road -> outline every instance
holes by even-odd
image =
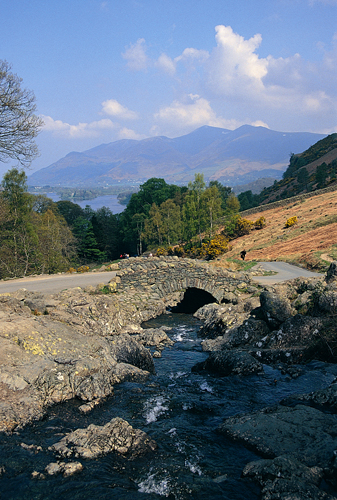
[[[322,274],[309,271],[304,269],[287,263],[281,262],[259,262],[258,264],[266,271],[270,271],[278,273],[276,275],[266,276],[254,276],[253,280],[261,284],[266,285],[270,285],[299,277],[322,277]]]
[[[89,285],[95,286],[100,283],[108,283],[116,274],[115,270],[107,272],[103,272],[76,274],[46,275],[16,279],[5,281],[0,281],[0,293],[10,293],[22,288],[32,291],[47,293],[56,293],[63,290],[76,287],[85,287]],[[314,273],[298,267],[282,262],[260,262],[259,264],[267,271],[277,272],[278,274],[271,276],[259,276],[253,277],[254,281],[264,285],[269,285],[298,277],[317,277],[322,275],[318,273]]]
[[[109,271],[107,272],[101,272],[77,274],[45,275],[16,279],[5,281],[0,281],[0,293],[10,293],[23,288],[32,291],[47,293],[56,293],[66,289],[77,287],[85,287],[89,285],[95,286],[100,283],[104,283],[106,284],[116,275],[116,271]]]

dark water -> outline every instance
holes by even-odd
[[[303,371],[302,376],[290,380],[275,370],[265,367],[265,374],[261,376],[240,377],[234,376],[220,378],[212,375],[191,373],[191,366],[207,357],[202,351],[196,334],[201,322],[188,315],[171,313],[146,323],[150,327],[169,326],[173,328],[169,333],[176,345],[164,350],[161,359],[155,359],[156,373],[145,384],[127,383],[116,386],[114,395],[88,415],[83,416],[78,412],[79,401],[53,407],[46,419],[10,437],[0,436],[0,464],[5,466],[6,472],[0,479],[0,499],[52,500],[123,499],[148,500],[164,498],[177,500],[200,499],[256,500],[259,496],[259,489],[252,483],[239,477],[246,462],[259,458],[240,445],[231,442],[216,432],[217,427],[226,416],[256,410],[275,403],[290,394],[312,391],[326,386],[334,379],[334,367],[320,363],[314,363]],[[116,416],[124,417],[133,427],[143,429],[158,443],[158,450],[134,461],[124,459],[112,454],[97,460],[80,460],[84,466],[83,471],[71,477],[49,476],[43,480],[31,479],[32,471],[43,471],[47,464],[56,461],[55,456],[46,448],[60,439],[67,432],[93,423],[103,425]],[[44,450],[36,454],[21,447],[21,442],[41,446]],[[278,379],[277,386],[273,384],[274,379]]]

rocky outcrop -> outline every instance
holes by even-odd
[[[197,372],[205,370],[215,373],[221,376],[236,375],[243,375],[254,374],[263,372],[262,364],[259,362],[247,352],[237,351],[230,351],[223,350],[219,351],[213,352],[206,361],[199,363],[192,368],[192,371]]]
[[[266,459],[253,462],[246,465],[241,476],[251,479],[259,484],[262,490],[261,495],[262,500],[278,500],[283,499],[310,500],[332,500],[335,498],[319,488],[323,475],[323,469],[318,467],[307,467],[295,459],[290,459],[286,456],[280,456],[274,459]]]
[[[143,344],[150,345],[153,338],[155,345],[170,342],[165,332],[151,332],[146,342],[147,335],[140,326],[141,322],[165,311],[166,305],[164,300],[144,294],[109,294],[105,295],[98,290],[88,291],[78,288],[51,295],[37,294],[23,290],[11,295],[0,295],[0,431],[10,431],[42,417],[48,406],[73,398],[78,398],[86,402],[101,400],[112,394],[115,385],[125,380],[144,381],[154,370],[153,360],[150,352]],[[136,330],[142,337],[143,342],[123,333],[123,329],[128,329],[128,325],[136,325]]]
[[[154,451],[157,446],[155,442],[148,437],[146,433],[138,429],[133,429],[131,425],[123,419],[116,417],[103,426],[99,426],[92,424],[85,429],[78,429],[73,432],[69,433],[57,443],[50,447],[51,451],[62,457],[80,457],[88,459],[92,459],[113,452],[133,458],[149,451]]]

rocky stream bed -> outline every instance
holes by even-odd
[[[198,309],[193,316],[171,312],[183,299],[184,289],[163,298],[139,291],[106,294],[104,288],[71,289],[51,296],[24,291],[0,296],[0,498],[68,499],[111,498],[148,498],[197,499],[202,498],[284,500],[337,498],[337,401],[336,328],[337,296],[336,265],[333,261],[326,277],[294,280],[271,287],[260,288],[246,275],[242,275],[240,290],[233,288],[225,293],[222,304],[210,303]]]

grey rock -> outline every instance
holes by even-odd
[[[83,470],[83,465],[79,462],[68,462],[68,463],[57,461],[59,462],[54,462],[47,465],[45,469],[46,473],[51,476],[56,475],[62,473],[64,477],[67,477],[72,475]]]
[[[337,447],[337,421],[333,415],[325,414],[318,410],[307,406],[297,405],[293,407],[277,406],[252,413],[228,418],[219,426],[219,431],[235,440],[243,443],[248,447],[264,457],[269,458],[274,458],[281,455],[286,455],[290,459],[299,461],[308,467],[327,467],[331,461],[334,451]]]
[[[274,459],[268,459],[252,462],[246,465],[241,476],[255,480],[262,488],[262,500],[301,499],[306,500],[310,499],[315,500],[333,500],[331,496],[319,488],[321,482],[323,478],[323,469],[318,467],[308,467],[296,460],[292,460],[285,456],[281,456]]]
[[[143,370],[149,371],[151,374],[155,371],[152,357],[150,351],[140,344],[129,335],[125,334],[121,334],[123,335],[114,336],[113,340],[110,341],[111,353],[116,359],[118,363],[127,363],[135,366]]]
[[[113,452],[131,457],[135,457],[146,452],[155,450],[157,445],[153,440],[148,437],[146,433],[138,429],[133,429],[131,425],[123,419],[117,417],[113,419],[104,426],[99,426],[92,424],[85,429],[78,429],[68,434],[57,443],[53,445],[50,449],[62,457],[72,457],[95,458]]]
[[[337,261],[332,261],[327,272],[326,278],[326,282],[329,283],[334,282],[332,281],[337,281]]]
[[[268,325],[273,329],[277,328],[278,326],[293,315],[295,314],[288,299],[277,294],[267,291],[263,291],[260,296],[261,311],[264,318]]]
[[[249,375],[263,372],[263,365],[248,353],[243,351],[231,351],[223,350],[221,351],[212,352],[206,361],[196,364],[191,370],[195,372],[205,370],[215,373],[222,376],[234,375]]]

